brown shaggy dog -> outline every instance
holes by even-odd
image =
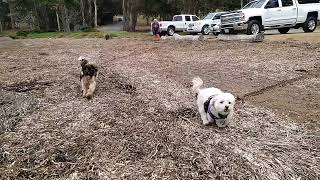
[[[96,79],[98,71],[98,70],[97,66],[93,64],[89,64],[88,61],[81,56],[80,56],[78,60],[81,61],[81,68],[80,79],[82,88],[83,96],[84,97],[88,98],[86,99],[91,99],[93,96],[96,86]]]

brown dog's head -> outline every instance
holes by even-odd
[[[81,66],[83,66],[87,64],[88,62],[88,60],[84,59],[85,58],[81,56],[77,59],[81,62]]]

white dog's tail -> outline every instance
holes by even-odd
[[[194,77],[192,81],[193,85],[192,89],[195,93],[199,93],[200,89],[200,88],[203,84],[203,82],[201,78],[197,77],[195,77],[195,79]]]

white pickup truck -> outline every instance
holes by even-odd
[[[242,31],[246,32],[246,34],[256,34],[266,29],[278,29],[279,32],[283,34],[287,33],[292,27],[297,29],[301,27],[303,28],[304,32],[312,32],[316,29],[319,18],[320,12],[320,0],[257,0],[247,4],[245,7],[238,11],[228,13],[221,16],[221,33],[232,33]]]
[[[189,24],[189,27],[187,28],[187,32],[194,33],[202,33],[203,35],[207,35],[211,32],[213,32],[213,34],[218,34],[220,31],[220,25],[221,23],[220,18],[223,13],[224,12],[220,12],[216,13],[209,13],[203,20],[199,20]]]
[[[188,14],[183,14],[179,15],[176,15],[174,16],[172,21],[161,21],[159,22],[160,28],[160,32],[162,35],[166,33],[170,36],[171,36],[176,32],[185,32],[189,26],[189,24],[199,20],[199,19],[197,16]]]

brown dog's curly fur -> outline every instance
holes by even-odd
[[[79,57],[79,59],[81,62],[81,68],[80,79],[82,88],[83,96],[84,97],[88,98],[86,99],[91,99],[93,96],[96,86],[96,79],[98,71],[98,70],[97,66],[93,64],[89,64],[87,60],[81,57]]]

